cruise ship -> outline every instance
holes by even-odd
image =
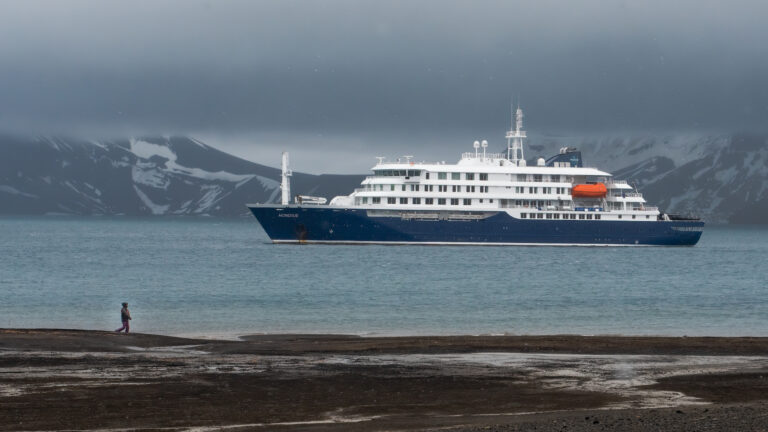
[[[456,164],[417,162],[413,156],[405,156],[391,162],[380,156],[369,177],[349,195],[336,197],[326,204],[326,198],[295,196],[291,202],[288,154],[283,152],[282,204],[248,204],[249,209],[274,243],[476,245],[625,246],[692,246],[698,243],[705,223],[696,217],[665,214],[656,207],[647,205],[643,196],[624,180],[613,179],[610,173],[583,164],[581,152],[568,146],[549,159],[539,158],[528,164],[524,156],[523,112],[518,106],[507,135],[506,153],[487,153],[488,141],[473,142],[473,150],[463,154]]]

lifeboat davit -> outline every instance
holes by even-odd
[[[604,183],[596,183],[594,184],[584,184],[574,185],[572,189],[572,198],[601,198],[605,197],[607,193],[607,189]]]

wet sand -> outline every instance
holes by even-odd
[[[323,431],[382,430],[675,430],[768,430],[768,338],[693,338],[594,336],[472,336],[368,338],[340,335],[253,335],[236,341],[191,339],[152,335],[70,330],[6,330],[0,330],[0,430],[105,430],[128,429],[161,430],[296,430]]]

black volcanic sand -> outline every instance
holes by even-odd
[[[68,330],[7,330],[0,330],[0,430],[122,429],[211,430],[227,425],[233,430],[294,430],[327,431],[388,430],[547,430],[768,430],[768,338],[687,338],[599,336],[476,336],[367,338],[339,335],[255,335],[239,341],[192,339],[152,335]]]

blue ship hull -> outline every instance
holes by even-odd
[[[274,243],[423,244],[492,245],[549,245],[620,246],[624,245],[691,246],[697,243],[701,235],[704,222],[696,220],[656,221],[635,221],[518,219],[510,216],[505,212],[499,212],[486,218],[466,220],[422,219],[405,219],[395,216],[370,216],[367,210],[341,208],[322,206],[295,206],[256,205],[248,207]]]

